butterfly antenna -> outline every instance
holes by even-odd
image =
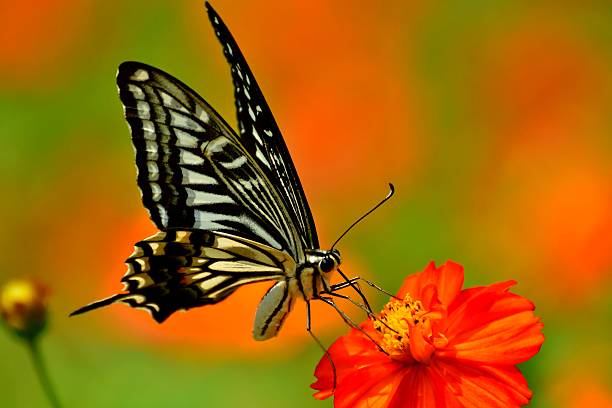
[[[366,217],[377,209],[387,201],[394,195],[395,191],[394,185],[391,183],[389,183],[389,188],[390,190],[386,197],[371,209],[350,225],[340,236],[332,245],[331,249],[333,249],[340,240],[355,226]]]

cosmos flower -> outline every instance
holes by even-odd
[[[462,290],[463,280],[463,267],[449,261],[440,267],[430,263],[424,271],[407,278],[395,298],[390,300],[376,319],[363,322],[361,327],[377,344],[356,328],[340,338],[330,347],[329,352],[335,366],[335,375],[328,358],[323,357],[314,372],[318,380],[312,386],[317,391],[315,398],[324,399],[333,395],[335,408],[354,407],[436,407],[518,407],[528,403],[532,395],[522,374],[515,365],[531,358],[538,352],[544,339],[540,319],[533,315],[534,305],[529,300],[508,291],[516,282],[510,281]]]

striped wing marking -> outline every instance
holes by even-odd
[[[145,309],[150,312],[156,321],[161,323],[176,311],[220,302],[244,284],[266,281],[284,281],[295,272],[295,263],[291,257],[282,252],[254,241],[228,234],[197,230],[168,230],[154,235],[136,244],[134,253],[126,260],[128,269],[122,280],[126,291],[83,307],[72,314],[78,314],[116,302],[123,302],[133,307]]]
[[[138,170],[138,185],[142,194],[142,200],[156,226],[162,230],[173,228],[193,228],[223,232],[255,240],[278,249],[287,249],[297,259],[302,259],[299,238],[281,198],[265,174],[243,146],[240,139],[223,120],[200,96],[176,78],[156,68],[138,62],[124,62],[119,68],[117,82],[136,153],[136,162]]]

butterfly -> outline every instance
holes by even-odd
[[[118,302],[146,309],[159,324],[178,310],[219,303],[245,284],[266,281],[274,282],[258,305],[252,336],[257,340],[265,340],[277,335],[295,300],[301,298],[307,302],[309,313],[311,300],[320,299],[333,304],[329,297],[321,295],[355,284],[343,274],[346,282],[332,286],[329,279],[342,262],[338,249],[320,250],[314,221],[297,173],[279,129],[264,96],[231,33],[211,5],[206,3],[208,16],[231,69],[238,120],[239,133],[235,132],[209,104],[187,85],[161,70],[139,62],[124,62],[118,68],[117,83],[136,154],[137,180],[143,203],[160,232],[135,244],[133,253],[126,261],[128,270],[122,279],[125,291],[77,309],[72,316]]]

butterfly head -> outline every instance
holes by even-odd
[[[316,250],[312,251],[309,255],[309,261],[313,266],[321,275],[330,274],[335,271],[341,263],[341,257],[339,252],[336,248],[331,250]]]

